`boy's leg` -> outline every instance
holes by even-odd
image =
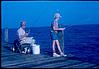
[[[58,40],[54,41],[56,42],[59,52],[62,53],[59,42]]]
[[[53,49],[53,53],[55,53],[55,40],[53,40],[52,49]]]

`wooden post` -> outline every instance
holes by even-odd
[[[5,42],[8,42],[8,28],[6,28],[5,31]]]

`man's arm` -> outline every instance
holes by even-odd
[[[25,35],[20,35],[20,37],[21,39],[28,36],[28,33],[23,34]]]
[[[53,26],[53,29],[57,31],[58,30],[64,30],[66,28],[57,28]]]

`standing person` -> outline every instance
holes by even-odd
[[[31,44],[32,48],[32,52],[33,50],[33,46],[37,45],[35,43],[35,39],[34,41],[33,37],[28,37],[29,33],[30,32],[26,33],[25,30],[26,26],[26,22],[24,21],[22,21],[20,25],[20,28],[17,30],[18,36],[19,39],[21,44],[23,44],[27,43]]]
[[[54,18],[54,20],[51,25],[51,32],[52,44],[53,53],[53,57],[54,57],[67,56],[65,55],[64,54],[61,49],[60,46],[60,44],[58,40],[58,31],[62,30],[61,31],[65,30],[65,28],[59,28],[58,26],[58,22],[60,18],[61,17],[59,13],[55,13]],[[55,48],[55,46],[57,46],[60,53],[60,55],[56,53]]]

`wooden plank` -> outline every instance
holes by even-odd
[[[1,58],[1,61],[2,61],[2,65],[5,65],[8,66],[8,65],[15,65],[15,64],[19,64],[20,63],[30,62],[31,60],[34,60],[34,59],[37,60],[37,58],[40,58],[43,59],[44,57],[47,58],[46,56],[44,56],[43,55],[41,56],[41,55],[29,55],[29,54],[28,55],[25,55],[25,54],[20,54],[21,55],[9,56],[9,57]],[[38,60],[39,60],[39,59]]]
[[[19,55],[21,53],[16,53],[12,52],[14,53],[10,52],[3,52],[2,54],[1,52],[1,57],[6,57],[10,56]]]
[[[18,55],[10,56],[2,58],[1,58],[4,64],[5,63],[7,64],[8,63],[14,63],[14,61],[17,62],[19,60],[23,61],[26,60],[34,59],[41,58],[48,58],[50,56],[41,55],[37,55],[25,54],[20,54]],[[5,62],[5,61],[6,61],[7,62]]]
[[[93,64],[86,62],[83,63],[70,66],[66,66],[62,68],[91,68],[92,66],[96,66],[96,64]]]
[[[47,58],[43,56],[42,57],[38,56],[35,56],[35,58],[33,57],[28,57],[28,59],[21,59],[21,62],[17,60],[11,62],[11,61],[8,62],[7,60],[7,62],[2,64],[3,66],[4,67],[18,67],[19,65],[22,66],[26,66],[23,64],[27,64],[26,65],[30,63],[34,63],[35,62],[40,64],[41,63],[54,61],[59,60],[63,60],[65,59],[52,57],[48,58],[50,57]],[[34,61],[34,59],[35,59],[35,60]],[[53,59],[53,60],[52,61],[52,59]],[[13,62],[13,63],[12,64],[12,62]],[[18,65],[18,66],[17,66],[17,65]]]
[[[22,63],[18,63],[18,64],[10,65],[10,66],[6,66],[6,67],[10,67],[13,68],[13,67],[16,68],[17,67],[19,68],[19,67],[31,67],[31,66],[36,66],[40,64],[48,63],[47,64],[50,63],[51,61],[54,61],[52,59],[48,59],[48,61],[46,59],[40,60],[40,57],[39,60],[36,59],[35,60],[30,60],[30,61],[29,60]],[[61,60],[61,59],[60,59]],[[55,60],[54,60],[55,61]],[[57,61],[57,60],[56,61]]]
[[[91,67],[94,68],[99,68],[99,64],[98,66]]]
[[[61,68],[62,66],[66,66],[76,64],[82,63],[82,61],[74,60],[63,60],[65,61],[53,62],[49,64],[46,64],[34,67],[32,68]]]

